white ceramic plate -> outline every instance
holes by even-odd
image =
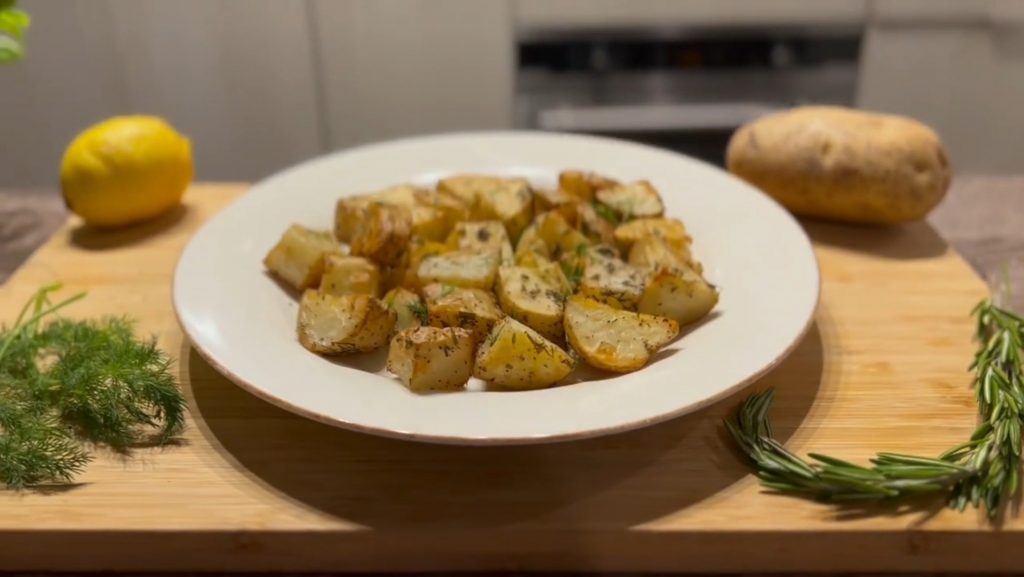
[[[715,167],[667,151],[615,140],[547,133],[496,132],[455,134],[413,138],[356,148],[307,162],[260,183],[205,225],[185,248],[174,277],[174,305],[182,326],[201,355],[236,384],[274,404],[321,422],[366,432],[425,441],[464,444],[517,444],[583,438],[641,427],[696,410],[748,384],[780,362],[800,340],[812,318],[819,294],[819,275],[810,242],[796,221],[769,197]],[[384,353],[350,359],[329,360],[305,351],[295,339],[297,303],[264,272],[261,260],[291,222],[330,229],[336,199],[409,181],[427,184],[450,173],[469,172],[526,176],[539,185],[554,185],[558,171],[569,168],[591,169],[621,180],[648,179],[662,192],[668,215],[683,219],[694,239],[694,255],[704,263],[706,277],[721,289],[721,300],[712,318],[686,333],[641,371],[529,392],[467,392],[427,395],[412,394],[383,370]]]

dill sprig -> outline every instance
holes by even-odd
[[[65,307],[86,296],[82,293],[53,304],[49,298],[61,285],[52,285],[41,288],[23,308],[12,327],[0,329],[0,484],[14,488],[49,483],[70,483],[91,459],[82,443],[89,442],[124,451],[143,442],[167,443],[184,429],[186,402],[171,371],[171,362],[152,340],[136,340],[130,320],[112,317],[94,321],[75,321],[53,317]]]
[[[953,508],[962,511],[968,506],[985,509],[991,518],[996,517],[1019,487],[1022,441],[1021,421],[1024,417],[1024,369],[1021,362],[1021,350],[1024,346],[1024,319],[985,300],[972,311],[977,321],[976,334],[980,346],[971,367],[981,422],[969,440],[935,458],[887,453],[881,453],[871,460],[872,466],[867,467],[812,452],[808,462],[784,448],[773,436],[768,415],[773,396],[771,389],[750,395],[725,424],[739,446],[750,460],[763,486],[770,490],[834,502],[897,499],[914,495],[933,494],[945,496]]]

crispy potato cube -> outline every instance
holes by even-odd
[[[559,178],[559,188],[567,193],[576,197],[585,203],[591,203],[594,199],[596,191],[600,190],[618,185],[617,181],[593,173],[576,170],[568,170],[560,173]]]
[[[578,288],[578,293],[600,300],[613,299],[627,309],[635,310],[646,285],[646,276],[645,272],[622,261],[616,257],[609,257],[598,251],[592,250],[588,256]]]
[[[443,191],[422,189],[416,191],[416,201],[418,206],[428,208],[435,216],[428,230],[424,231],[429,234],[420,233],[420,235],[430,240],[443,241],[447,238],[456,223],[468,220],[470,216],[469,207],[460,199],[454,195]]]
[[[534,188],[534,216],[550,211],[557,211],[571,224],[577,223],[577,209],[581,202],[579,197],[568,193],[564,190],[560,188],[551,189],[539,188]]]
[[[508,181],[527,184],[526,179],[516,178],[512,179],[472,174],[462,174],[448,177],[440,180],[437,185],[438,190],[454,196],[460,200],[468,207],[472,218],[478,218],[477,213],[480,197],[493,191]]]
[[[718,302],[718,292],[697,273],[688,267],[683,266],[672,269],[668,268],[657,270],[649,279],[638,304],[638,310],[643,313],[657,315],[673,319],[681,325],[696,322],[708,314]]]
[[[418,272],[419,266],[426,257],[447,253],[451,252],[451,248],[445,243],[433,241],[423,241],[415,238],[410,244],[409,248],[404,254],[403,258],[401,275],[397,284],[414,290],[420,287],[419,281]]]
[[[371,193],[343,198],[338,201],[336,206],[334,235],[342,242],[351,243],[359,223],[366,218],[366,212],[370,205],[377,203],[404,207],[411,212],[416,205],[416,196],[417,188],[408,184],[402,184]],[[420,218],[425,218],[422,214]]]
[[[614,211],[621,221],[627,221],[635,218],[654,217],[661,217],[664,212],[664,206],[658,191],[647,181],[645,180],[596,191],[595,198],[602,204]]]
[[[467,288],[475,288],[488,290],[492,288],[500,261],[499,253],[495,252],[489,252],[481,253],[469,251],[455,251],[439,255],[428,256],[422,261],[417,269],[418,282],[421,286],[437,282]]]
[[[477,218],[486,220],[493,219],[501,221],[506,229],[509,239],[517,241],[522,232],[530,223],[533,217],[533,195],[529,185],[524,179],[511,179],[502,182],[500,186],[482,194],[478,198],[478,205]]]
[[[288,284],[299,290],[315,286],[319,283],[324,270],[324,260],[327,255],[342,254],[342,247],[326,232],[316,231],[293,223],[284,233],[279,241],[266,255],[263,262],[266,268]]]
[[[460,222],[456,224],[447,240],[447,245],[453,249],[476,252],[498,252],[501,256],[502,263],[511,263],[515,257],[512,248],[506,229],[500,220],[490,220],[492,221]]]
[[[386,344],[395,322],[395,315],[377,298],[364,294],[332,295],[306,289],[301,299],[298,320],[298,335],[301,345],[313,352],[323,354],[336,354],[371,351]]]
[[[614,232],[615,242],[624,253],[628,253],[635,242],[647,237],[658,237],[674,247],[688,247],[691,243],[691,239],[684,225],[678,218],[638,218],[629,222],[619,225]]]
[[[597,368],[617,372],[632,372],[646,365],[652,354],[673,340],[679,332],[679,324],[674,320],[663,317],[620,310],[581,295],[568,298],[564,319],[566,336],[571,346],[589,364]]]
[[[572,356],[531,328],[510,317],[505,317],[494,326],[477,350],[474,371],[474,375],[496,387],[511,390],[525,390],[547,388],[566,378],[576,366]]]
[[[672,245],[665,239],[655,236],[645,236],[633,243],[629,251],[628,260],[629,264],[644,270],[652,270],[660,268],[670,268],[686,266],[692,268],[698,273],[702,272],[702,266],[692,259],[688,244]]]
[[[536,224],[532,224],[524,230],[519,239],[515,251],[515,260],[517,261],[525,255],[532,254],[537,254],[546,257],[550,257],[551,252],[548,246],[540,236]]]
[[[610,244],[614,243],[615,223],[618,219],[613,212],[603,205],[581,203],[576,206],[579,229],[591,242]]]
[[[380,272],[378,265],[363,257],[334,255],[329,255],[324,259],[325,266],[320,285],[320,292],[337,295],[352,294],[365,294],[373,296],[379,296]]]
[[[383,301],[388,308],[396,314],[396,321],[394,330],[399,331],[427,324],[428,320],[428,311],[427,307],[416,293],[401,287],[392,289],[384,296]]]
[[[508,315],[532,328],[549,339],[559,341],[564,337],[563,321],[565,293],[557,287],[547,282],[533,269],[516,266],[504,266],[499,269],[495,290],[502,310]]]
[[[420,291],[424,300],[428,305],[434,303],[443,296],[445,296],[458,288],[454,286],[441,283],[431,283],[421,287]]]
[[[566,296],[573,292],[573,288],[560,265],[537,253],[526,253],[522,257],[517,259],[517,265],[534,270],[544,281]]]
[[[472,375],[474,362],[475,344],[469,332],[464,329],[450,327],[442,328],[425,326],[409,328],[399,332],[391,339],[386,365],[387,369],[398,377],[411,391],[419,393],[462,390]]]
[[[532,226],[536,227],[536,235],[548,246],[549,252],[554,254],[559,246],[561,240],[569,231],[574,231],[563,215],[555,210],[540,214],[535,218]]]
[[[505,315],[490,292],[478,289],[450,287],[442,290],[437,296],[428,300],[428,323],[433,326],[448,326],[464,328],[472,332],[476,338],[481,338],[488,333],[492,326]]]
[[[410,240],[412,223],[409,211],[406,207],[376,203],[372,203],[366,210],[363,219],[358,222],[350,244],[354,255],[367,257],[383,265],[392,265],[398,263]]]

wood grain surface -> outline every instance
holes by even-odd
[[[9,570],[435,571],[478,570],[751,572],[1018,571],[1023,523],[1012,514],[997,530],[975,513],[957,514],[927,502],[900,509],[837,510],[820,504],[763,494],[722,434],[720,421],[740,400],[736,396],[700,412],[646,429],[600,439],[542,446],[485,448],[436,446],[365,436],[304,420],[250,396],[219,375],[192,350],[176,324],[170,302],[170,279],[180,251],[199,225],[244,191],[243,186],[194,186],[183,210],[145,227],[101,234],[72,221],[59,230],[0,290],[0,320],[8,321],[38,285],[60,279],[72,290],[87,289],[90,296],[67,312],[71,316],[130,314],[174,356],[193,411],[190,427],[178,447],[140,450],[129,459],[103,453],[74,486],[24,493],[0,492],[0,567]],[[755,387],[777,387],[775,420],[780,438],[795,452],[818,451],[861,461],[879,450],[935,454],[968,437],[976,420],[966,367],[972,355],[970,308],[987,293],[984,284],[928,223],[894,229],[863,229],[807,222],[823,273],[822,302],[813,328],[793,354]]]

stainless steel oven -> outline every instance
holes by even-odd
[[[730,133],[744,122],[771,111],[801,103],[852,104],[855,96],[862,31],[858,28],[837,27],[821,29],[750,29],[654,30],[562,32],[548,30],[541,34],[524,34],[519,37],[516,100],[516,122],[519,127],[617,136],[667,147],[720,164]]]

